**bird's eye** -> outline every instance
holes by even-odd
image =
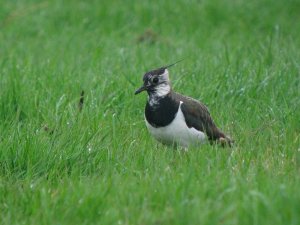
[[[152,82],[153,84],[157,84],[159,80],[158,77],[154,77],[153,79],[152,77]]]

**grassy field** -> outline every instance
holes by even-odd
[[[171,224],[300,224],[300,13],[300,2],[296,0],[255,0],[251,1],[193,0],[149,2],[145,1],[58,1],[13,0],[1,2],[0,13],[0,223],[5,224]],[[134,92],[142,83],[142,75],[147,71],[183,58],[187,59],[171,69],[170,74],[175,90],[198,99],[208,106],[217,124],[237,142],[232,149],[206,145],[191,149],[186,153],[160,145],[151,138],[145,126],[143,112],[147,94],[134,96]],[[80,113],[78,105],[81,91],[85,92],[84,104]]]

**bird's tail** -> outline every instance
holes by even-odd
[[[227,147],[225,146],[232,147],[234,143],[234,140],[228,136],[223,136],[225,137],[221,137],[216,141],[223,147]]]

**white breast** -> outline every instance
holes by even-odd
[[[199,131],[194,128],[189,128],[186,124],[184,116],[181,109],[181,105],[184,102],[180,102],[179,108],[177,113],[173,121],[168,125],[164,127],[155,128],[150,124],[148,123],[146,119],[145,118],[146,124],[146,125],[151,134],[159,141],[165,144],[171,145],[174,144],[178,144],[184,147],[187,147],[191,145],[197,145],[202,143],[206,141],[206,136],[203,132]]]

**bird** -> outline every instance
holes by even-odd
[[[207,107],[202,103],[192,98],[178,93],[173,90],[171,84],[169,77],[169,68],[179,62],[179,61],[172,64],[155,69],[145,73],[143,77],[143,85],[135,91],[135,95],[136,95],[146,90],[148,97],[145,109],[145,119],[146,125],[151,135],[158,141],[165,145],[178,146],[183,147],[185,150],[191,146],[197,146],[208,142],[211,144],[218,143],[223,146],[232,146],[233,140],[222,132],[216,125],[211,116]]]

